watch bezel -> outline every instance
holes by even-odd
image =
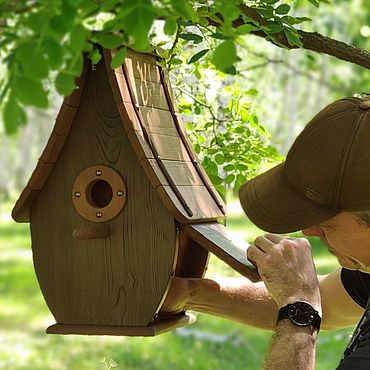
[[[295,325],[304,327],[312,325],[317,317],[318,313],[312,306],[312,305],[307,302],[302,301],[298,301],[288,305],[287,312],[288,317]]]

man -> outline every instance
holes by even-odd
[[[189,309],[221,316],[260,328],[275,330],[266,359],[264,368],[285,370],[296,369],[308,370],[314,369],[315,357],[315,343],[321,325],[321,329],[336,329],[353,325],[360,321],[338,369],[364,370],[370,368],[370,308],[368,304],[370,281],[370,211],[370,177],[370,100],[350,97],[336,101],[321,111],[305,128],[295,141],[287,156],[286,161],[243,185],[239,193],[241,203],[248,217],[260,228],[272,233],[285,233],[301,230],[305,236],[318,236],[330,252],[337,256],[342,268],[327,275],[317,277],[308,240],[301,238],[286,238],[273,234],[258,237],[248,251],[248,257],[257,267],[263,282],[253,283],[246,279],[226,280],[218,282],[207,279],[175,279],[163,308],[168,311],[178,311]]]

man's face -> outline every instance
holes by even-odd
[[[359,270],[365,272],[370,273],[370,227],[360,220],[350,212],[343,212],[321,223],[302,230],[302,233],[307,236],[318,236],[331,253],[337,257],[340,264],[344,267],[353,270]]]

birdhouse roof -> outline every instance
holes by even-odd
[[[103,55],[111,88],[124,129],[143,168],[152,184],[171,213],[179,221],[185,223],[216,220],[225,217],[224,204],[199,162],[185,131],[181,117],[177,108],[166,70],[157,65],[157,59],[154,55],[138,53],[129,50],[123,64],[114,70],[110,68],[112,52],[104,49]],[[76,81],[78,88],[70,96],[65,98],[58,114],[52,133],[32,175],[16,203],[12,215],[17,222],[30,222],[30,210],[38,195],[42,190],[59,157],[74,121],[75,116],[78,110],[84,86],[88,73],[93,73],[92,67],[86,59],[82,75]]]

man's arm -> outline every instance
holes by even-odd
[[[175,277],[166,300],[161,310],[169,312],[178,312],[186,310],[191,310],[222,317],[264,330],[274,330],[277,316],[277,304],[267,290],[263,282],[253,283],[245,278],[219,278],[215,280],[198,278],[179,278]],[[321,328],[325,330],[332,330],[355,325],[365,310],[354,302],[345,290],[340,279],[340,269],[338,269],[325,276],[319,276],[319,282],[321,294],[323,315]]]
[[[312,257],[310,244],[306,239],[300,238],[295,239],[289,238],[283,238],[277,235],[267,234],[256,239],[253,246],[248,249],[248,258],[256,264],[260,275],[270,293],[276,302],[279,309],[296,302],[301,301],[308,302],[322,317],[321,300],[318,280]],[[318,330],[312,326],[302,327],[292,323],[289,319],[283,319],[277,324],[267,356],[264,368],[265,370],[290,369],[313,370],[315,362],[315,344]]]

